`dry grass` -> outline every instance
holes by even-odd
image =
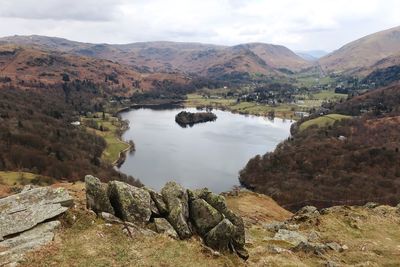
[[[107,225],[101,219],[97,219],[94,214],[84,209],[85,203],[85,194],[82,183],[71,184],[66,183],[56,185],[66,187],[77,200],[77,206],[62,217],[63,225],[52,244],[30,254],[21,266],[166,266],[313,266],[324,266],[328,260],[336,262],[340,266],[397,266],[400,262],[400,215],[395,208],[384,206],[373,209],[358,207],[341,207],[319,217],[317,221],[312,224],[302,223],[299,231],[306,235],[313,230],[319,231],[321,242],[335,242],[346,245],[350,248],[342,253],[331,251],[321,256],[299,252],[295,253],[289,250],[278,254],[271,250],[272,245],[287,248],[291,247],[287,242],[270,240],[274,233],[265,228],[264,224],[276,220],[283,220],[290,217],[290,213],[277,205],[273,200],[265,196],[248,192],[240,192],[238,196],[226,196],[228,206],[243,217],[246,223],[246,246],[250,254],[250,259],[246,262],[231,254],[214,255],[204,247],[199,239],[195,238],[185,241],[178,241],[162,235],[148,236],[135,232],[132,239],[125,235],[120,225]]]

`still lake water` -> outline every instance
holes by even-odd
[[[130,121],[130,128],[123,136],[123,140],[133,140],[137,151],[127,154],[126,160],[120,168],[122,172],[139,179],[147,186],[157,190],[161,189],[167,181],[174,180],[187,188],[199,188],[206,187],[217,193],[230,190],[233,185],[238,185],[238,172],[245,166],[249,159],[259,154],[263,154],[274,149],[278,144],[289,136],[291,121],[276,118],[273,122],[264,117],[248,116],[217,110],[212,111],[218,116],[217,121],[197,124],[192,127],[183,128],[175,122],[175,115],[183,110],[196,112],[196,109],[173,109],[157,110],[146,108],[129,110],[121,114],[122,119]]]

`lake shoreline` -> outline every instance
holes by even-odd
[[[138,178],[146,185],[157,189],[163,178],[175,179],[179,182],[184,182],[189,188],[193,183],[194,187],[214,187],[215,192],[230,191],[232,186],[240,186],[237,176],[241,168],[254,156],[275,149],[276,145],[289,136],[290,121],[281,119],[270,120],[264,116],[246,115],[234,113],[229,110],[213,109],[221,116],[222,120],[211,123],[197,124],[185,130],[175,122],[175,115],[180,111],[177,106],[162,108],[158,105],[153,109],[154,105],[137,105],[132,108],[127,109],[119,114],[122,120],[129,120],[136,130],[126,132],[122,135],[123,140],[134,140],[137,148],[135,155],[129,155],[125,152],[126,160],[122,161],[118,170],[123,173]],[[230,158],[227,164],[221,162],[220,159],[226,157]],[[195,112],[195,108],[183,108],[179,109]],[[164,155],[170,155],[167,159]]]

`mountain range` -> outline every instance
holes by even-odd
[[[148,89],[154,87],[155,80],[166,80],[184,84],[188,83],[188,77],[198,76],[216,79],[222,77],[228,77],[239,74],[277,76],[283,76],[306,71],[318,66],[326,74],[330,73],[360,76],[366,76],[373,71],[386,68],[400,64],[400,26],[370,35],[350,43],[333,52],[318,59],[314,58],[323,55],[321,51],[302,53],[297,54],[284,46],[261,43],[252,43],[229,46],[195,43],[165,42],[146,42],[126,44],[95,44],[72,41],[62,38],[39,36],[15,36],[0,38],[0,63],[2,75],[13,76],[34,76],[38,73],[45,80],[50,80],[54,77],[59,77],[61,69],[77,77],[85,77],[96,80],[112,73],[118,73],[122,84],[129,87],[132,83],[141,84],[141,88]],[[22,61],[28,62],[38,60],[34,58],[51,58],[52,68],[48,68],[50,62],[39,60],[45,66],[46,72],[35,63],[25,66]],[[54,67],[54,73],[49,73]]]

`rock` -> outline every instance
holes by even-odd
[[[101,212],[100,215],[100,217],[104,219],[107,222],[112,223],[116,223],[120,224],[123,223],[120,219],[112,214],[104,212]]]
[[[308,235],[307,237],[308,241],[313,242],[317,242],[320,238],[320,236],[318,232],[314,230],[312,230]]]
[[[292,218],[292,220],[302,222],[319,217],[320,215],[320,214],[317,208],[313,206],[305,206],[297,212],[296,212]]]
[[[50,187],[39,187],[14,195],[9,196],[0,200],[0,241],[6,236],[19,233],[30,229],[40,223],[55,217],[63,213],[73,204],[73,200],[66,190],[62,188],[54,189]]]
[[[323,244],[319,243],[313,243],[305,241],[301,241],[297,246],[292,249],[294,252],[298,252],[301,251],[307,253],[312,253],[320,256],[324,254],[326,252],[327,248],[327,246]]]
[[[342,252],[343,250],[341,245],[335,242],[329,242],[331,243],[326,243],[327,248],[328,248],[334,251],[338,252]]]
[[[114,207],[115,215],[125,221],[131,222],[135,222],[143,224],[149,222],[151,215],[151,205],[150,201],[151,199],[150,195],[146,190],[132,186],[128,184],[122,182],[116,181],[110,181],[109,184],[108,193],[111,205]]]
[[[161,193],[163,199],[167,206],[168,212],[167,218],[170,223],[174,228],[180,237],[180,238],[184,239],[189,238],[192,234],[188,224],[189,213],[188,202],[188,197],[187,193],[180,185],[175,182],[169,182],[162,188]]]
[[[167,206],[164,201],[161,195],[162,194],[160,194],[149,188],[144,187],[143,189],[150,193],[151,201],[151,211],[153,214],[154,215],[158,217],[164,216],[168,214]]]
[[[32,229],[10,238],[0,242],[0,266],[10,266],[17,265],[17,263],[23,259],[24,254],[35,249],[47,244],[53,240],[54,236],[53,231],[60,225],[60,221],[52,221],[40,224]]]
[[[207,233],[219,223],[224,217],[215,209],[204,200],[202,199],[196,199],[190,202],[190,214],[198,232],[203,236]]]
[[[110,214],[114,214],[114,210],[109,200],[108,195],[108,184],[101,183],[99,179],[90,175],[85,176],[86,198],[87,204],[87,208],[92,210],[97,213],[105,212]]]
[[[233,238],[232,242],[235,250],[243,250],[245,243],[245,229],[243,219],[227,208],[225,198],[221,195],[216,194],[209,191],[209,190],[205,188],[197,191],[198,196],[203,199],[214,208],[224,215],[234,226],[234,231]]]
[[[274,246],[270,245],[269,247],[268,245],[268,251],[275,254],[281,254],[283,253],[292,254],[292,252],[290,250],[276,246]]]
[[[284,229],[288,230],[295,231],[299,229],[299,225],[295,224],[291,224],[287,222],[271,222],[273,223],[265,224],[264,223],[264,228],[268,230],[273,232],[277,232],[280,229]]]
[[[177,233],[170,223],[165,219],[163,218],[155,218],[154,221],[156,233],[164,233],[173,238],[178,239],[179,237]]]
[[[332,261],[327,261],[325,265],[327,267],[339,267],[340,265]]]
[[[294,246],[298,246],[301,243],[307,243],[307,240],[308,241],[306,237],[298,232],[283,229],[279,229],[278,231],[273,238],[273,240],[280,240],[285,241]]]
[[[242,248],[238,247],[236,247],[234,248],[238,256],[243,259],[246,260],[249,258],[249,254],[247,250],[243,247]]]
[[[349,249],[347,245],[342,245],[342,250],[345,251],[343,250],[348,250]]]
[[[214,249],[219,250],[225,251],[229,249],[231,240],[233,236],[234,230],[234,225],[227,219],[223,219],[220,223],[207,233],[205,237],[205,241],[206,245]]]
[[[25,185],[20,193],[24,193],[35,188],[35,186],[33,185],[27,184],[29,185]]]
[[[150,200],[150,208],[152,215],[152,216],[156,217],[160,217],[161,215],[161,214],[158,209],[155,203],[151,197]]]
[[[168,214],[168,210],[166,205],[161,194],[159,194],[159,193],[147,188],[145,188],[149,193],[160,215],[166,215]]]
[[[381,205],[375,202],[368,202],[363,206],[366,208],[373,209]]]

